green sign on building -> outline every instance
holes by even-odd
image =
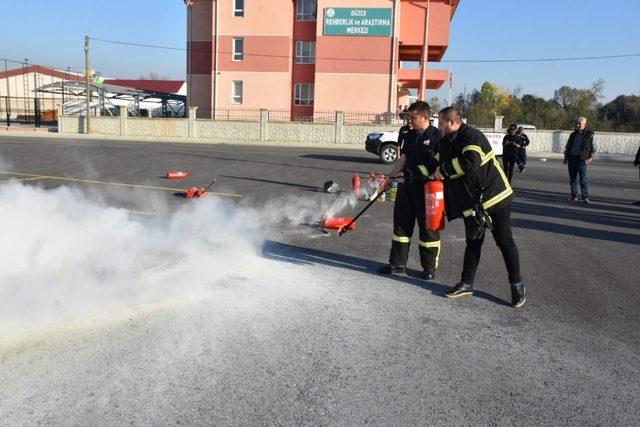
[[[392,18],[392,9],[388,8],[324,8],[324,20],[323,35],[334,36],[382,36],[387,37],[391,36]]]

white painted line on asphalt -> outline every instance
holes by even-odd
[[[46,179],[61,180],[84,183],[91,184],[107,185],[128,187],[129,188],[136,188],[157,190],[177,192],[184,192],[185,188],[176,188],[156,186],[143,185],[94,180],[66,177],[42,175],[13,172],[0,171],[0,174],[15,175],[31,177],[35,179]],[[211,192],[206,192],[209,194],[228,197],[236,197],[240,198],[245,196],[238,194]]]

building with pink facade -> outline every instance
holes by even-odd
[[[292,119],[312,117],[320,112],[335,111],[355,111],[380,112],[395,111],[397,106],[408,103],[409,89],[417,89],[418,97],[424,96],[424,89],[437,89],[449,80],[449,71],[433,69],[433,63],[441,60],[449,44],[450,23],[460,0],[184,0],[188,10],[187,62],[188,106],[198,107],[198,117],[215,117],[216,111],[233,108],[281,110],[289,113]],[[414,69],[401,68],[403,62],[417,62],[427,65]]]

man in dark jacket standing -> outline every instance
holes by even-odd
[[[423,165],[435,156],[441,137],[440,131],[429,123],[430,111],[429,104],[420,100],[410,105],[407,113],[412,129],[405,133],[400,146],[400,155],[392,171],[391,176],[401,175],[405,177],[398,180],[399,183],[394,208],[394,228],[389,260],[389,264],[381,267],[378,272],[382,274],[401,274],[405,273],[411,239],[416,221],[419,228],[419,245],[420,259],[426,281],[434,279],[439,260],[440,246],[440,239],[439,232],[430,231],[426,228],[425,217],[425,209],[424,180],[428,175]]]
[[[528,136],[524,133],[524,129],[521,125],[517,128],[516,135],[520,138],[521,142],[520,145],[520,149],[518,153],[518,166],[521,173],[523,173],[526,168],[527,162],[527,157],[526,148],[530,143]]]
[[[637,167],[640,167],[640,147],[639,147],[633,164]],[[638,206],[640,206],[640,201],[637,201],[633,203],[633,205]]]
[[[594,136],[594,132],[586,128],[587,118],[581,117],[576,120],[576,129],[570,135],[564,151],[564,164],[568,165],[571,193],[569,201],[574,202],[578,201],[577,194],[578,189],[577,180],[578,174],[580,179],[581,194],[584,202],[589,204],[589,190],[587,172],[587,166],[591,164],[595,153]]]
[[[510,184],[512,180],[514,167],[518,159],[518,152],[521,147],[521,139],[516,134],[517,128],[515,124],[511,124],[508,129],[507,132],[502,141],[503,151],[502,157],[503,161],[503,168],[509,183]]]
[[[472,294],[475,276],[481,253],[485,228],[490,228],[495,241],[502,253],[506,266],[511,287],[512,303],[513,307],[521,307],[526,303],[525,288],[520,276],[519,252],[512,236],[510,217],[511,213],[510,202],[513,197],[513,192],[489,142],[482,132],[463,123],[460,110],[455,107],[447,107],[439,112],[439,127],[444,135],[434,160],[426,165],[435,178],[444,181],[446,215],[449,221],[460,217],[464,217],[466,244],[461,281],[445,294],[448,298],[455,298]]]

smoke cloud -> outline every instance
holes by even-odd
[[[154,216],[140,216],[125,209],[110,206],[113,194],[62,186],[52,190],[16,182],[0,184],[0,233],[3,237],[0,253],[3,266],[0,272],[0,345],[106,321],[117,321],[135,314],[204,297],[219,283],[227,278],[241,278],[246,281],[259,278],[279,261],[264,259],[261,254],[263,244],[271,228],[281,224],[294,225],[321,220],[355,204],[353,196],[318,195],[307,197],[288,196],[267,202],[262,207],[240,206],[227,199],[212,197],[187,202],[172,210],[166,200],[151,197],[146,192],[136,209],[154,211]],[[123,200],[133,200],[132,192]]]

